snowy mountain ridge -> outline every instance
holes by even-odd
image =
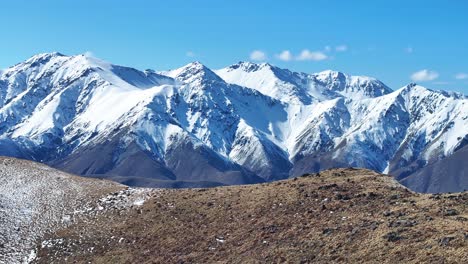
[[[413,179],[416,173],[464,150],[468,144],[468,99],[465,95],[429,90],[414,83],[394,91],[376,79],[362,76],[351,76],[334,70],[311,74],[293,72],[265,63],[260,64],[242,62],[214,71],[199,62],[194,62],[175,70],[162,72],[149,70],[143,71],[111,64],[86,55],[68,56],[58,53],[37,55],[0,73],[0,154],[41,161],[73,173],[109,178],[132,185],[159,186],[170,183],[173,187],[191,186],[195,183],[207,186],[260,182],[289,177],[333,167],[353,166],[368,168],[391,174],[414,189],[429,192],[461,190],[468,187],[467,179],[462,175],[452,175],[435,178],[430,172]]]

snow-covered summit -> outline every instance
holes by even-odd
[[[196,61],[177,69],[163,72],[160,72],[161,74],[175,79],[181,82],[186,83],[191,83],[196,80],[200,82],[201,81],[207,80],[223,82],[224,81],[211,70],[200,62]]]
[[[229,66],[227,67],[227,71],[233,71],[239,69],[241,69],[246,72],[252,72],[257,71],[260,67],[261,66],[260,64],[248,62],[241,61],[237,63]]]
[[[322,101],[341,97],[354,98],[356,99],[377,97],[392,92],[391,89],[381,82],[374,78],[363,76],[352,76],[336,71],[329,70],[313,74],[309,74],[297,72],[293,72],[287,69],[283,69],[266,63],[258,64],[247,62],[241,62],[216,71],[215,72],[227,82],[252,88],[272,97],[287,102],[301,102],[307,104],[315,100]]]
[[[384,84],[377,79],[365,76],[354,76],[348,75],[337,71],[327,70],[312,75],[320,84],[330,90],[335,91],[341,94],[346,97],[354,97],[358,96],[367,97],[376,97],[384,95],[392,92],[392,90]]]
[[[42,53],[34,55],[25,61],[27,63],[31,63],[29,64],[36,63],[41,63],[41,62],[49,60],[53,58],[59,57],[63,57],[67,56],[63,54],[58,52],[51,52],[49,53]]]
[[[285,102],[300,101],[307,103],[311,103],[311,97],[303,88],[304,85],[301,74],[291,72],[290,70],[281,69],[266,63],[258,64],[247,62],[240,62],[240,63],[232,65],[226,68],[220,69],[215,71],[219,76],[227,82],[251,88],[271,97]]]

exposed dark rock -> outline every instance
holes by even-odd
[[[453,209],[446,209],[444,213],[444,216],[454,216],[459,214],[459,212],[457,210]]]
[[[334,230],[331,228],[325,228],[324,230],[323,228],[322,234],[327,235],[331,235],[329,234],[333,233]]]
[[[321,190],[326,190],[334,188],[336,188],[339,186],[336,184],[327,184],[329,185],[324,185],[319,187],[318,189]]]
[[[450,242],[456,238],[452,236],[448,236],[450,237],[444,237],[440,239],[439,240],[439,246],[449,246]]]
[[[413,220],[409,220],[401,219],[402,220],[398,220],[390,222],[388,226],[391,227],[412,227],[418,224],[417,221]]]
[[[389,211],[386,211],[382,214],[386,217],[393,215],[393,212]]]
[[[398,232],[391,232],[387,233],[387,234],[383,236],[383,238],[390,242],[395,242],[401,240],[402,238]]]

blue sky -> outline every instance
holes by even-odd
[[[179,67],[196,59],[210,67],[216,69],[241,61],[267,61],[275,65],[297,71],[311,72],[332,69],[349,73],[376,77],[395,89],[407,84],[413,80],[429,88],[450,90],[468,93],[468,1],[358,1],[293,1],[243,1],[181,1],[177,0],[165,1],[93,1],[89,0],[75,1],[26,1],[22,0],[0,1],[0,21],[3,27],[0,44],[0,68],[11,66],[37,53],[56,51],[70,55],[91,52],[97,57],[118,64],[144,69],[148,68],[163,70]]]

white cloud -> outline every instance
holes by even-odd
[[[347,45],[338,45],[340,46],[336,46],[335,49],[337,52],[344,52],[348,50],[348,49]]]
[[[285,50],[281,52],[282,53],[276,55],[277,58],[283,61],[290,61],[294,58],[293,57],[292,53],[289,50]]]
[[[252,51],[250,55],[250,59],[256,61],[263,61],[267,59],[267,57],[266,53],[260,50],[256,50]]]
[[[94,57],[94,54],[90,51],[86,51],[83,55],[86,57]]]
[[[431,81],[437,79],[439,76],[438,72],[425,69],[414,73],[411,75],[411,79],[414,81]]]
[[[187,57],[196,57],[196,54],[192,51],[187,51],[186,54]]]
[[[459,73],[455,75],[455,78],[458,80],[463,80],[468,79],[468,73]]]
[[[405,52],[410,54],[414,52],[412,51],[414,51],[412,47],[408,47],[404,49]]]
[[[302,51],[296,59],[302,61],[309,60],[314,61],[318,61],[325,60],[329,57],[327,55],[320,51],[311,51],[306,49]]]

